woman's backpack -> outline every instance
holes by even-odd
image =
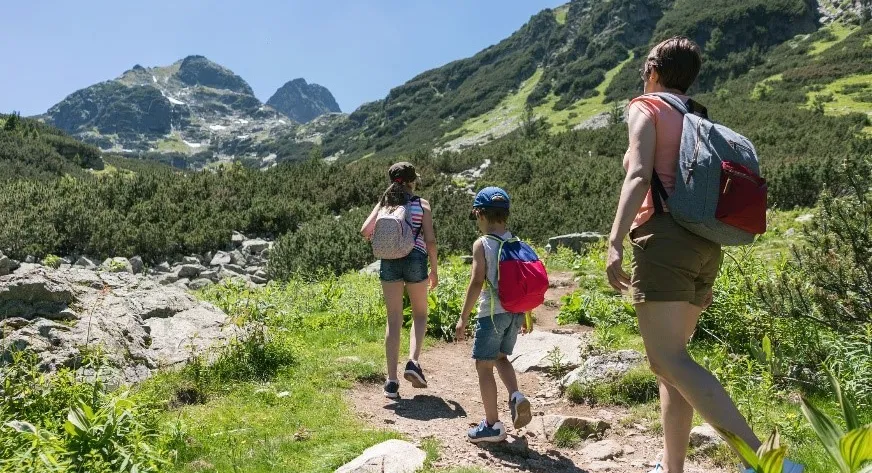
[[[499,242],[497,276],[497,287],[490,290],[495,291],[503,308],[508,312],[517,313],[526,313],[541,305],[544,301],[549,285],[549,281],[545,267],[531,247],[516,237],[506,240],[494,235],[485,236]],[[490,313],[493,315],[493,306]]]
[[[663,100],[684,115],[679,159],[674,192],[669,196],[655,171],[652,178],[652,192],[656,213],[664,213],[662,202],[666,202],[670,214],[676,222],[693,233],[716,243],[727,246],[743,245],[752,243],[756,235],[766,232],[767,183],[760,175],[759,160],[755,149],[747,138],[722,125],[711,122],[708,118],[706,109],[693,101],[684,102],[677,96],[666,93],[655,93]]]
[[[421,228],[414,229],[407,216],[409,212],[408,205],[421,199],[414,196],[407,205],[397,207],[389,212],[385,209],[380,210],[376,220],[371,239],[373,254],[377,259],[400,259],[409,255],[413,250]]]

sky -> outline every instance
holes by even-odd
[[[540,10],[561,5],[567,0],[249,0],[245,1],[203,0],[149,0],[145,1],[109,0],[35,0],[4,3],[0,22],[0,112],[20,111],[23,116],[40,114],[76,90],[117,77],[137,63],[146,67],[168,65],[186,56],[198,53],[234,71],[250,83],[259,99],[266,101],[284,83],[299,76],[330,89],[343,111],[350,112],[363,103],[383,98],[391,89],[427,70],[471,55],[509,36]]]

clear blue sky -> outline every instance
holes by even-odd
[[[421,72],[470,55],[509,36],[537,12],[563,4],[567,0],[253,0],[243,1],[173,0],[124,1],[114,0],[34,0],[5,3],[0,21],[0,112],[19,111],[24,115],[40,114],[75,90],[116,77],[137,63],[146,66],[168,65],[187,55],[200,54],[229,68],[247,80],[261,100],[266,101],[277,88],[293,78],[301,77],[331,89],[343,111],[352,111],[362,103],[383,98],[391,88],[401,84]]]

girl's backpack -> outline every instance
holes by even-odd
[[[544,301],[549,282],[545,267],[531,247],[516,237],[506,240],[494,235],[485,236],[499,242],[497,276],[497,288],[490,288],[497,293],[500,303],[506,311],[514,313],[526,313],[541,305]],[[490,312],[493,316],[493,307]]]
[[[677,96],[666,93],[651,94],[661,98],[684,116],[683,128],[674,193],[670,197],[655,172],[652,178],[652,194],[657,213],[663,213],[662,202],[667,202],[670,214],[676,222],[693,233],[716,243],[729,246],[749,244],[753,242],[756,235],[764,233],[766,229],[767,183],[760,175],[759,159],[755,149],[747,138],[722,125],[711,122],[708,118],[706,109],[693,101],[685,103]]]
[[[376,220],[371,239],[372,250],[375,258],[388,260],[404,258],[410,254],[414,247],[421,228],[414,229],[407,217],[409,204],[395,208],[391,211],[380,210]],[[409,203],[421,199],[414,197]]]

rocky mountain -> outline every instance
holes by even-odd
[[[317,84],[309,84],[301,77],[288,82],[280,88],[276,92],[266,103],[298,123],[308,123],[319,116],[329,113],[340,113],[341,109],[330,91],[326,88]]]
[[[288,134],[298,136],[299,123],[283,114],[292,109],[296,116],[304,115],[309,122],[320,109],[338,110],[330,92],[320,86],[293,81],[288,84],[305,84],[293,100],[287,86],[283,87],[285,100],[278,100],[286,109],[281,113],[271,106],[261,103],[245,80],[228,69],[201,56],[189,56],[169,66],[146,68],[138,64],[117,78],[97,84],[75,92],[48,110],[42,119],[84,141],[98,146],[104,150],[123,152],[151,152],[185,154],[206,153],[199,163],[236,158],[253,158],[261,164],[274,162],[276,158],[260,145]]]

